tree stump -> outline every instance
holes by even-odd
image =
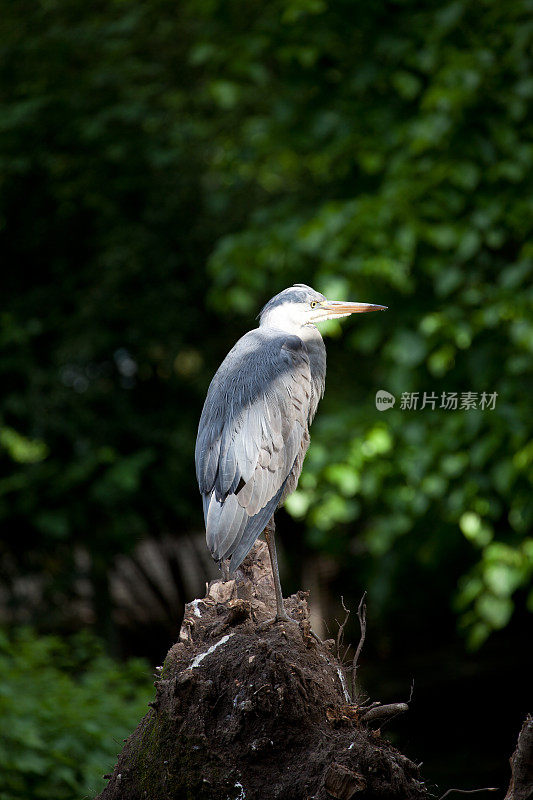
[[[311,635],[306,592],[300,592],[284,601],[294,623],[270,623],[276,612],[268,549],[259,541],[243,564],[235,580],[211,582],[205,597],[187,605],[178,642],[171,648],[155,682],[156,697],[145,717],[127,740],[108,784],[99,800],[307,800],[393,798],[409,800],[428,796],[416,766],[382,738],[376,724],[364,721],[365,710],[350,701],[341,665],[328,643],[320,643]]]
[[[531,800],[533,797],[533,717],[528,714],[524,722],[520,731],[516,748],[510,759],[511,773],[511,781],[506,795],[504,800]]]

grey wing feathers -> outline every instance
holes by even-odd
[[[312,391],[309,359],[303,342],[297,337],[278,332],[265,332],[258,329],[245,335],[227,356],[211,383],[200,421],[195,455],[197,476],[203,498],[208,548],[216,560],[231,558],[230,568],[232,573],[242,561],[276,509],[307,430]]]

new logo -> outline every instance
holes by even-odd
[[[376,393],[375,400],[376,408],[381,411],[383,411],[393,407],[395,403],[395,397],[390,393],[384,390],[378,390]]]

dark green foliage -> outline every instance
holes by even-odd
[[[212,274],[221,296],[237,310],[251,306],[259,280],[307,279],[328,293],[390,305],[389,313],[353,322],[343,341],[342,363],[335,347],[326,400],[314,431],[314,443],[298,493],[287,504],[294,513],[306,515],[312,544],[349,559],[355,532],[374,560],[371,568],[373,593],[385,603],[420,570],[438,577],[443,563],[479,562],[461,582],[455,600],[472,645],[478,645],[493,628],[503,627],[512,615],[514,590],[530,583],[533,567],[533,540],[524,538],[532,523],[530,419],[526,378],[531,378],[533,331],[529,310],[532,297],[533,148],[531,116],[526,113],[533,89],[530,46],[533,36],[530,3],[472,5],[455,1],[449,5],[379,4],[355,10],[352,4],[283,4],[275,38],[261,37],[261,28],[277,17],[272,7],[260,17],[255,50],[236,34],[240,75],[272,63],[252,109],[238,103],[231,114],[245,113],[226,143],[226,182],[239,173],[264,194],[243,232],[221,240],[211,259]],[[443,391],[499,393],[495,410],[445,411],[438,408]],[[401,392],[436,393],[437,409],[400,410]],[[399,402],[386,415],[372,409],[376,388],[392,391]],[[225,67],[240,86],[233,59]],[[448,587],[454,580],[453,571],[445,571]]]
[[[509,621],[517,590],[529,586],[533,562],[530,431],[532,223],[533,217],[532,72],[533,6],[526,0],[439,3],[278,0],[271,2],[96,2],[2,2],[2,44],[0,157],[4,308],[0,321],[2,460],[0,508],[5,550],[20,570],[45,563],[55,589],[69,596],[73,545],[87,545],[95,555],[94,582],[103,584],[110,555],[130,548],[141,537],[201,524],[192,463],[195,428],[207,382],[220,359],[270,295],[297,280],[336,296],[387,304],[389,312],[355,320],[330,329],[328,391],[313,430],[313,444],[291,512],[306,519],[308,546],[331,553],[372,588],[372,608],[390,614],[408,583],[414,608],[434,593],[435,602],[454,602],[473,646]],[[410,392],[498,392],[494,411],[400,410],[400,394]],[[373,398],[378,387],[397,395],[395,409],[378,413]]]
[[[29,630],[20,630],[15,636],[0,633],[0,715],[2,719],[2,734],[0,741],[1,800],[25,800],[31,799],[71,800],[75,798],[92,797],[104,787],[103,772],[112,770],[123,739],[128,736],[142,714],[153,691],[149,665],[140,659],[119,665],[103,654],[101,647],[93,637],[82,632],[64,641],[54,636],[38,637]]]

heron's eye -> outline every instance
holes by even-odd
[[[317,305],[318,304],[317,301],[311,301],[310,306],[312,307],[310,308],[315,308]]]

